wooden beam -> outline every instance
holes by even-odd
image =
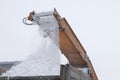
[[[72,30],[69,25],[65,18],[62,18],[60,22],[59,21],[59,25],[63,28],[65,29],[59,32],[60,37],[59,35],[60,41],[60,48],[63,53],[68,59],[71,65],[78,67],[85,67],[89,68],[91,72],[91,76],[93,80],[98,80],[97,76],[95,72],[91,62],[88,57],[85,50],[81,44]]]
[[[85,50],[80,42],[77,38],[73,31],[72,30],[70,26],[66,20],[65,18],[61,18],[61,17],[56,10],[55,8],[54,11],[54,15],[56,19],[57,20],[60,27],[64,29],[62,31],[60,30],[59,34],[60,44],[60,48],[62,52],[68,59],[71,65],[78,67],[86,67],[90,69],[91,73],[92,80],[98,80],[98,79],[92,64],[87,55]]]
[[[60,31],[60,38],[59,36],[60,40],[60,48],[61,50],[69,60],[71,64],[74,64],[74,66],[79,65],[79,67],[84,66],[85,68],[86,64],[86,52],[77,38],[73,32],[69,25],[65,19],[66,18],[62,18],[60,22],[59,23],[62,28],[64,28],[64,31]]]

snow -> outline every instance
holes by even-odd
[[[39,32],[40,32],[39,34],[40,38],[39,38],[41,42],[40,42],[38,47],[39,47],[37,51],[36,49],[36,53],[31,54],[26,60],[16,66],[13,66],[10,70],[3,74],[1,75],[4,76],[41,76],[39,75],[43,76],[48,75],[46,76],[51,75],[60,75],[60,56],[58,36],[59,34],[58,27],[59,27],[57,22],[53,15],[53,12],[48,12],[44,13],[35,13],[34,17],[33,15],[34,20],[34,24],[35,22],[38,26],[39,24]],[[46,15],[48,16],[43,16]]]

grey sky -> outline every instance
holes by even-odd
[[[35,10],[36,12],[40,12],[44,11],[53,10],[53,8],[56,8],[62,17],[65,17],[71,26],[77,36],[81,42],[87,52],[87,53],[93,64],[99,79],[100,80],[115,80],[119,79],[120,67],[120,62],[119,64],[120,58],[120,35],[119,37],[120,31],[120,1],[118,0],[70,0],[50,0],[52,1],[44,0],[23,0],[25,1],[19,0],[0,0],[0,61],[17,60],[22,60],[26,58],[30,53],[34,53],[35,51],[35,47],[37,47],[37,43],[39,42],[37,26],[27,26],[22,23],[22,19],[27,16],[29,12]]]

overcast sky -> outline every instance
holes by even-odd
[[[120,31],[120,0],[69,0],[21,0],[0,0],[0,61],[19,60],[24,60],[30,53],[34,53],[36,47],[38,42],[39,42],[38,37],[38,27],[36,26],[27,26],[22,23],[22,19],[28,15],[30,11],[42,12],[43,11],[53,10],[53,8],[56,8],[62,17],[65,17],[71,26],[73,30],[84,47],[87,52],[88,55],[92,62],[99,79],[100,80],[117,80],[119,79],[120,69],[120,35],[119,37]]]

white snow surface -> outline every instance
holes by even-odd
[[[41,38],[40,36],[40,42],[41,40],[39,47],[39,48],[36,52],[36,53],[31,54],[26,60],[16,66],[13,66],[10,70],[3,74],[1,75],[4,76],[43,76],[48,75],[46,76],[51,75],[60,75],[60,59],[59,48],[58,33],[59,35],[58,27],[59,27],[57,22],[52,13],[53,12],[49,12],[50,16],[48,16],[41,17],[41,15],[43,16],[43,13],[37,13],[33,16],[36,24],[39,25],[39,32],[40,32],[39,36],[43,35],[42,36]]]

